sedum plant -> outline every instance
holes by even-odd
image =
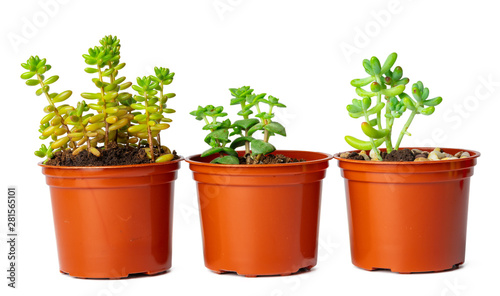
[[[171,120],[163,116],[163,112],[168,113],[176,112],[172,109],[165,109],[158,105],[158,103],[162,104],[157,96],[158,92],[157,89],[159,85],[157,81],[151,77],[146,76],[142,78],[137,78],[137,85],[133,85],[132,88],[139,93],[133,97],[137,102],[130,105],[133,109],[140,112],[134,112],[134,120],[137,124],[129,127],[127,132],[141,139],[145,139],[148,144],[146,151],[149,157],[155,162],[155,152],[153,147],[159,147],[159,142],[155,138],[159,136],[160,131],[170,127],[169,123],[161,123],[164,122],[170,122]],[[171,153],[170,156],[160,156],[159,161],[170,160],[174,157]]]
[[[402,140],[405,135],[412,136],[408,131],[410,125],[416,115],[430,115],[434,113],[435,107],[442,102],[442,97],[429,98],[429,89],[420,81],[412,85],[411,96],[405,93],[406,85],[410,82],[408,78],[403,77],[403,69],[399,66],[392,68],[396,61],[397,53],[391,53],[382,66],[377,57],[363,60],[363,67],[369,76],[365,78],[352,80],[350,85],[354,86],[359,99],[353,99],[352,104],[347,105],[347,111],[352,118],[360,118],[364,119],[361,125],[362,132],[367,136],[369,140],[362,140],[349,136],[344,137],[347,143],[358,150],[371,150],[376,156],[378,160],[383,160],[378,147],[385,142],[387,153],[399,149]],[[398,136],[397,141],[393,144],[392,138],[394,121],[408,111],[411,111],[409,116]],[[369,90],[362,88],[369,85]]]
[[[202,128],[210,132],[205,138],[205,142],[212,147],[201,154],[202,158],[217,153],[220,155],[212,161],[212,163],[229,164],[239,164],[238,154],[235,149],[242,146],[245,146],[245,155],[251,157],[247,163],[259,163],[262,157],[277,150],[269,141],[270,137],[276,135],[286,136],[285,128],[279,123],[272,120],[274,117],[273,109],[276,107],[283,108],[287,106],[279,102],[279,99],[270,95],[266,98],[266,93],[255,94],[249,86],[244,86],[240,88],[233,88],[229,89],[233,97],[230,104],[240,106],[240,111],[236,114],[243,118],[232,123],[229,119],[223,119],[227,114],[222,106],[214,107],[213,105],[199,106],[197,110],[192,111],[190,114],[196,117],[197,120],[203,120],[206,125]],[[257,131],[262,131],[263,135],[262,139],[255,138],[254,135]],[[268,109],[262,112],[260,104],[268,105]],[[236,137],[233,141],[229,139],[232,135]]]
[[[60,78],[56,75],[45,78],[46,73],[52,68],[46,63],[46,59],[41,59],[37,56],[31,57],[21,66],[28,71],[22,74],[21,78],[26,80],[27,85],[39,87],[36,92],[38,96],[43,95],[49,103],[44,109],[45,115],[40,122],[40,140],[50,139],[49,145],[42,144],[41,148],[35,151],[35,155],[42,158],[46,157],[45,163],[54,156],[55,151],[70,149],[73,155],[77,155],[85,150],[97,157],[101,156],[103,150],[109,149],[110,144],[123,145],[131,149],[144,149],[150,159],[156,162],[171,161],[174,157],[169,148],[160,145],[160,131],[168,128],[172,119],[166,118],[163,114],[176,112],[166,106],[168,99],[175,97],[174,93],[164,93],[164,87],[172,82],[175,74],[168,69],[155,67],[155,75],[137,78],[137,86],[125,81],[126,77],[118,75],[119,71],[126,65],[120,62],[120,40],[115,36],[106,36],[99,41],[100,45],[89,49],[87,54],[82,55],[88,67],[84,71],[95,76],[92,80],[97,90],[93,92],[87,92],[80,94],[84,99],[94,101],[88,104],[85,100],[77,103],[76,107],[66,104],[60,104],[68,99],[73,93],[69,90],[60,93],[50,92],[50,86]],[[131,86],[138,94],[134,96],[124,91]]]

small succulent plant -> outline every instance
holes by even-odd
[[[120,62],[120,40],[115,36],[106,36],[100,40],[100,45],[89,49],[87,54],[82,55],[88,67],[84,71],[95,76],[92,81],[97,88],[96,92],[87,92],[80,94],[84,99],[96,102],[87,104],[85,100],[77,103],[76,107],[66,104],[60,104],[69,98],[73,93],[69,90],[60,93],[50,92],[50,86],[58,80],[60,76],[55,75],[45,79],[44,75],[52,68],[46,63],[46,59],[41,59],[37,56],[31,57],[21,66],[28,71],[22,74],[21,78],[26,80],[27,85],[40,87],[35,94],[45,96],[49,104],[44,109],[45,114],[40,123],[40,140],[51,139],[49,145],[42,144],[41,148],[35,152],[35,156],[46,157],[45,162],[54,156],[55,151],[70,149],[74,156],[85,150],[97,157],[101,156],[102,149],[106,150],[111,143],[144,149],[151,160],[158,162],[170,161],[175,157],[168,148],[160,145],[160,131],[167,129],[171,120],[163,115],[167,113],[175,113],[173,109],[167,108],[167,100],[176,96],[172,93],[164,93],[164,87],[172,82],[175,74],[168,69],[155,67],[155,75],[137,78],[137,86],[125,81],[126,77],[118,75],[119,71],[124,68],[125,64]],[[124,91],[131,86],[138,94],[134,96]],[[101,142],[104,147],[97,147]]]
[[[419,114],[428,116],[434,113],[435,107],[442,102],[442,97],[429,98],[429,89],[420,81],[412,85],[411,97],[404,92],[409,79],[403,77],[403,69],[398,66],[391,70],[397,59],[397,53],[391,53],[382,66],[377,57],[363,60],[363,66],[369,77],[351,80],[351,85],[355,87],[356,92],[360,99],[353,99],[352,104],[347,105],[347,111],[352,118],[363,118],[364,122],[360,125],[363,132],[369,139],[365,141],[349,136],[345,137],[346,142],[357,150],[371,150],[379,160],[382,160],[378,147],[385,142],[386,148],[388,153],[399,148],[404,135],[410,135],[408,129],[415,116]],[[402,129],[395,144],[392,141],[392,132],[395,119],[400,118],[406,111],[410,111],[410,115]],[[369,90],[362,89],[367,85],[371,85]],[[385,127],[382,125],[385,117]],[[376,98],[375,102],[371,99]]]
[[[212,163],[229,164],[240,164],[238,154],[235,149],[242,146],[245,146],[245,155],[250,155],[254,163],[259,163],[262,157],[277,150],[269,141],[270,137],[276,135],[286,136],[285,128],[279,123],[272,120],[274,117],[273,109],[276,107],[283,108],[287,106],[279,102],[279,99],[270,95],[266,97],[265,93],[259,94],[255,94],[249,86],[244,86],[240,88],[233,88],[229,89],[233,97],[229,105],[240,105],[240,110],[237,114],[243,118],[232,123],[229,119],[223,119],[227,114],[222,106],[216,107],[212,105],[208,105],[204,107],[200,106],[189,114],[196,116],[196,119],[205,122],[204,130],[211,131],[205,138],[205,142],[212,147],[201,154],[202,158],[217,153],[220,155],[212,161]],[[263,139],[255,139],[254,134],[258,131],[263,131]],[[260,103],[268,105],[268,110],[262,112]],[[232,135],[236,137],[233,141],[229,139]],[[254,113],[254,118],[249,117]]]

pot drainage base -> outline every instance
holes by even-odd
[[[463,263],[462,261],[461,263],[455,264],[450,268],[448,268],[440,270],[422,271],[415,272],[409,271],[411,272],[402,271],[392,270],[389,268],[376,268],[374,267],[370,269],[366,269],[361,267],[359,268],[369,271],[384,271],[402,274],[411,274],[434,273],[452,271],[458,269]]]
[[[60,270],[60,273],[76,278],[81,279],[86,279],[107,280],[111,280],[128,279],[145,277],[154,276],[165,274],[169,272],[169,270],[163,269],[165,270],[155,271],[148,271],[136,273],[122,274],[116,273],[116,275],[109,276],[105,277],[80,276],[70,274],[70,273]]]
[[[213,272],[217,274],[233,274],[250,278],[259,277],[265,277],[282,276],[286,276],[304,273],[309,271],[314,267],[312,266],[309,266],[301,268],[294,272],[283,273],[275,274],[268,274],[264,275],[258,274],[247,274],[239,273],[235,271],[221,270],[210,270]]]

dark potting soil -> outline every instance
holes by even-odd
[[[405,148],[405,149],[398,150],[394,150],[389,153],[385,152],[381,152],[381,158],[382,156],[383,161],[406,161],[410,162],[415,160],[415,156],[413,152],[409,149]],[[347,159],[358,160],[366,160],[363,156],[356,152],[352,152],[345,158]]]
[[[415,160],[415,156],[413,152],[409,149],[405,148],[406,149],[398,150],[394,150],[389,153],[390,154],[384,153],[386,155],[381,155],[384,161],[413,161]]]
[[[356,152],[351,152],[346,158],[346,159],[357,160],[365,160],[365,158],[363,156]]]
[[[76,155],[73,155],[71,150],[57,151],[54,155],[54,157],[47,162],[46,165],[57,166],[111,166],[130,165],[152,163],[152,162],[148,157],[144,149],[139,149],[131,146],[127,147],[124,145],[118,145],[115,143],[110,143],[108,149],[104,150],[103,147],[98,148],[101,154],[99,157],[92,154],[85,150]],[[174,150],[174,159],[180,158]],[[155,155],[158,155],[158,151],[156,151]]]
[[[240,164],[281,164],[288,163],[303,162],[306,160],[302,159],[291,158],[281,154],[275,154],[277,155],[270,154],[263,157],[257,162],[253,159],[251,158],[250,154],[248,154],[243,157],[239,157]]]

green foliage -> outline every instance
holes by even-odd
[[[41,59],[37,56],[31,56],[26,62],[20,65],[28,72],[24,72],[21,76],[22,79],[26,80],[26,84],[30,86],[39,86],[35,94],[39,96],[43,94],[48,101],[49,105],[44,108],[45,116],[41,119],[39,132],[41,133],[40,139],[44,140],[50,138],[49,149],[46,145],[42,145],[40,149],[35,151],[35,155],[42,158],[47,157],[46,161],[52,157],[57,150],[67,148],[68,145],[75,146],[73,142],[70,144],[70,138],[66,135],[69,131],[67,123],[72,118],[66,113],[74,108],[64,104],[56,107],[56,103],[60,103],[68,99],[73,94],[69,90],[61,93],[51,92],[50,85],[56,82],[60,77],[55,75],[45,79],[45,74],[51,69],[50,65],[46,63],[46,59]]]
[[[164,93],[164,87],[171,84],[174,78],[175,74],[174,72],[170,72],[169,68],[158,67],[154,67],[155,75],[150,76],[151,80],[157,83],[155,88],[158,92],[158,97],[157,95],[159,111],[158,109],[158,115],[153,115],[153,120],[157,120],[157,122],[172,122],[172,119],[165,117],[163,113],[167,114],[176,113],[175,109],[167,108],[167,103],[169,99],[173,98],[177,95],[174,93]],[[157,138],[158,145],[162,146],[160,136],[158,133]]]
[[[269,143],[270,137],[276,135],[286,136],[285,128],[279,123],[272,120],[274,117],[273,108],[278,107],[282,108],[287,106],[279,102],[278,98],[271,96],[266,97],[266,93],[260,94],[255,94],[249,86],[244,86],[240,88],[231,88],[229,89],[233,97],[230,102],[230,105],[240,105],[240,110],[237,114],[244,118],[231,123],[230,119],[221,119],[227,116],[222,106],[215,107],[211,104],[204,107],[200,106],[195,110],[190,113],[198,120],[206,122],[202,130],[207,130],[211,132],[205,137],[205,142],[212,147],[201,154],[202,157],[218,153],[220,155],[212,161],[212,163],[229,164],[239,164],[238,155],[234,149],[245,145],[245,155],[250,155],[257,163],[261,157],[275,151],[275,147]],[[253,134],[258,131],[263,131],[263,140],[254,138]],[[261,103],[269,106],[267,111],[261,111],[260,105]],[[238,136],[232,141],[228,138],[232,136]],[[256,118],[249,118],[253,113]],[[230,143],[230,147],[225,147]]]
[[[66,149],[71,149],[74,155],[86,150],[95,155],[100,157],[100,151],[97,147],[99,143],[104,143],[104,149],[108,149],[108,144],[113,142],[120,145],[141,147],[141,139],[147,139],[148,148],[144,148],[152,160],[158,162],[169,161],[174,158],[167,146],[160,146],[160,131],[168,128],[172,120],[163,115],[176,112],[166,106],[168,99],[175,97],[174,93],[163,93],[164,86],[172,83],[175,74],[168,69],[155,67],[155,76],[145,77],[137,79],[138,84],[132,87],[139,93],[135,96],[123,91],[132,86],[132,82],[125,82],[126,78],[118,75],[120,70],[124,68],[125,64],[120,62],[120,40],[115,36],[108,35],[99,41],[100,45],[88,49],[88,54],[82,54],[86,64],[85,72],[93,75],[92,82],[98,90],[80,94],[84,99],[96,101],[89,104],[83,101],[77,103],[76,108],[66,104],[56,105],[65,101],[72,95],[70,90],[59,93],[50,92],[51,85],[59,80],[59,76],[55,75],[45,79],[44,75],[52,68],[46,63],[46,59],[41,59],[37,56],[29,58],[22,66],[26,71],[21,76],[29,86],[40,86],[36,91],[37,96],[44,94],[49,104],[44,109],[45,114],[40,123],[40,140],[51,139],[48,149],[44,143],[39,150],[35,151],[35,155],[42,157],[52,158],[57,150]],[[164,154],[155,159],[155,147],[159,155],[163,149]]]
[[[403,69],[399,65],[392,70],[397,58],[397,54],[393,53],[388,56],[383,65],[381,65],[379,60],[375,57],[363,60],[363,66],[365,71],[369,76],[365,78],[351,80],[351,85],[355,87],[356,94],[362,99],[353,99],[352,104],[347,105],[347,111],[352,118],[364,118],[365,120],[361,125],[362,132],[370,139],[367,142],[350,136],[345,137],[346,142],[356,149],[363,150],[374,150],[381,161],[381,159],[378,147],[384,142],[386,143],[387,153],[398,149],[404,135],[410,135],[407,130],[416,114],[430,115],[435,111],[435,107],[441,103],[442,98],[438,97],[428,100],[429,90],[419,81],[412,86],[412,98],[404,92],[410,79],[403,77]],[[395,119],[400,117],[408,110],[412,111],[400,134],[395,146],[392,145],[392,130]],[[385,111],[384,115],[386,122],[384,129],[382,125],[382,113],[385,106]],[[362,88],[369,85],[369,91]],[[372,98],[376,98],[376,102],[372,103]],[[375,114],[376,118],[369,118]],[[385,102],[381,101],[384,97]]]
[[[167,123],[161,123],[168,121],[164,116],[163,113],[171,113],[169,109],[163,109],[161,106],[162,103],[157,95],[158,93],[159,82],[157,77],[149,76],[145,76],[141,78],[137,77],[137,85],[132,85],[132,88],[139,94],[134,96],[135,103],[134,103],[129,106],[138,112],[133,112],[134,116],[132,122],[137,124],[129,126],[128,133],[141,139],[147,139],[149,147],[159,146],[159,142],[153,138],[157,137],[161,131],[169,128],[171,126]],[[149,154],[154,162],[155,161],[155,157],[154,153]]]

